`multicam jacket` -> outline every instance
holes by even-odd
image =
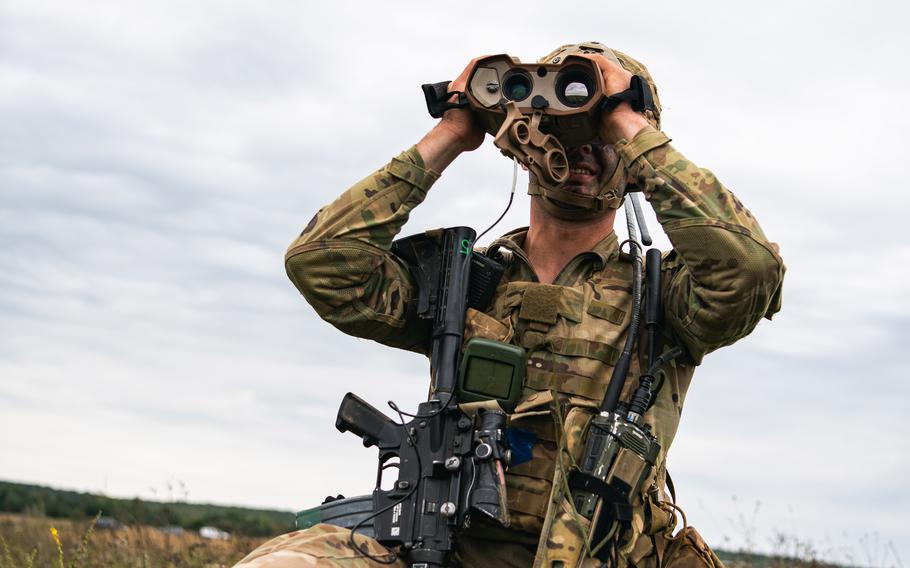
[[[483,313],[471,310],[466,319],[466,339],[478,335],[523,346],[529,355],[522,401],[511,417],[511,425],[537,434],[531,460],[510,468],[506,477],[512,530],[531,536],[552,522],[563,494],[553,484],[561,439],[576,456],[581,448],[577,433],[602,398],[630,324],[632,260],[620,250],[616,233],[609,233],[590,251],[574,257],[551,284],[540,283],[523,249],[526,229],[518,229],[493,242],[485,254],[511,258],[491,306]],[[761,319],[778,312],[784,267],[775,245],[768,241],[751,213],[707,170],[698,168],[672,147],[664,133],[647,127],[631,140],[615,144],[635,184],[652,206],[674,248],[664,257],[662,286],[664,318],[662,346],[683,346],[685,356],[668,365],[655,404],[644,416],[663,448],[649,492],[638,502],[626,554],[634,555],[636,536],[663,531],[671,517],[659,506],[665,474],[664,458],[677,430],[681,410],[694,370],[705,354],[747,335]],[[416,288],[404,262],[389,252],[393,239],[439,175],[426,169],[418,152],[413,147],[354,186],[317,213],[286,253],[287,275],[320,316],[344,332],[400,348],[427,353],[429,322],[415,318]],[[628,399],[646,362],[647,344],[639,343],[624,396]]]

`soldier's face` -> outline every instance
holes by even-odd
[[[607,182],[614,171],[619,165],[619,157],[612,145],[593,143],[567,149],[567,155],[570,171],[568,179],[562,188],[571,191],[581,194],[594,196],[598,195],[603,184]]]

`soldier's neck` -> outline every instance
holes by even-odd
[[[529,228],[524,246],[525,251],[540,282],[549,284],[553,282],[564,267],[577,255],[590,250],[613,230],[616,210],[611,210],[603,218],[587,221],[568,221],[554,217],[548,213],[532,199],[531,204]]]

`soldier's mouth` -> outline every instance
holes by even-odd
[[[567,183],[573,185],[584,185],[597,180],[598,172],[591,168],[586,166],[574,165],[576,166],[570,167]]]

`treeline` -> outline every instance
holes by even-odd
[[[203,526],[213,526],[233,534],[262,537],[278,535],[295,529],[295,514],[288,512],[273,511],[180,502],[157,502],[138,499],[117,499],[95,494],[58,490],[47,487],[0,481],[0,512],[30,514],[77,520],[94,518],[100,511],[103,516],[112,518],[126,525],[179,526],[189,530],[197,530]]]

